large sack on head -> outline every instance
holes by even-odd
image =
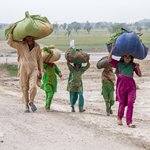
[[[148,48],[143,44],[139,38],[139,37],[135,32],[132,32],[128,33],[124,33],[117,37],[117,39],[116,39],[114,44],[115,46],[112,52],[113,55],[118,56],[122,56],[126,54],[130,54],[131,55],[135,58],[139,59],[143,59],[147,56],[148,50]],[[108,49],[109,51],[111,50],[109,49]]]
[[[52,49],[53,53],[53,55],[49,61],[50,62],[58,61],[60,59],[61,55],[61,51],[60,50],[55,48],[56,49]]]
[[[85,53],[87,52],[82,51],[82,49],[76,49],[70,48],[72,49],[68,49],[65,54],[65,57],[66,59],[68,54],[69,61],[72,63],[86,63],[86,59],[89,59],[89,54]]]
[[[7,39],[9,33],[13,31],[13,35],[13,39],[17,41],[20,41],[27,36],[32,36],[36,38],[34,39],[40,39],[47,36],[51,34],[53,30],[53,26],[52,25],[48,20],[46,17],[42,17],[38,15],[32,15],[30,16],[28,12],[25,12],[25,18],[22,20],[17,22],[12,25],[7,29],[5,31],[5,35]],[[13,29],[14,25],[15,25],[14,31]]]
[[[44,47],[42,50],[42,55],[43,63],[48,57],[49,55],[49,59],[46,61],[50,63],[51,62],[53,62],[59,60],[61,56],[61,51],[58,49],[54,47],[50,47],[52,46],[48,47]]]
[[[117,31],[112,35],[107,43],[106,42],[107,49],[110,53],[112,46],[113,45],[114,45],[116,40],[121,34],[125,33],[129,33],[129,31],[128,31],[123,28],[121,28],[121,29]]]
[[[142,43],[139,38],[135,32],[130,32],[132,33],[124,33],[117,38],[115,44],[115,46],[113,50],[113,54],[117,56],[122,56],[126,54],[130,54],[131,55],[135,58],[139,59],[143,59],[147,56],[148,50],[148,48],[143,44]]]
[[[48,56],[50,56],[50,59],[53,55],[53,52],[51,47],[46,46],[42,48],[42,55],[43,63],[45,61]]]
[[[97,63],[97,68],[99,69],[106,68],[110,66],[111,66],[108,61],[108,56],[104,56],[106,57],[102,57]]]

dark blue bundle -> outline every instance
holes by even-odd
[[[143,59],[147,56],[148,50],[148,48],[143,44],[142,43],[139,38],[137,34],[135,32],[132,32],[128,33],[124,33],[119,36],[116,40],[115,42],[115,46],[113,50],[112,54],[116,56],[122,56],[126,54],[130,54],[131,55],[135,58],[139,59]]]

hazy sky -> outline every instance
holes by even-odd
[[[27,9],[32,15],[34,14],[38,14],[42,16],[46,16],[49,20],[50,22],[55,23],[62,23],[66,22],[69,23],[75,21],[82,22],[86,22],[87,20],[90,22],[106,21],[109,22],[126,22],[131,23],[145,18],[150,19],[150,0],[1,0],[0,7],[0,23],[12,23],[24,18],[24,13]]]

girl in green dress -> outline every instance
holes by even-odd
[[[114,86],[115,76],[114,74],[111,66],[109,66],[103,70],[102,75],[102,94],[105,101],[106,107],[106,112],[108,116],[113,113],[111,107],[113,106],[114,102]]]
[[[67,65],[70,72],[68,82],[67,90],[69,91],[70,95],[70,101],[72,109],[72,112],[75,112],[74,104],[75,105],[79,95],[79,104],[78,102],[79,108],[79,112],[83,112],[86,110],[82,108],[84,107],[83,87],[82,80],[82,75],[90,66],[89,59],[85,60],[87,61],[87,65],[84,67],[82,67],[82,65],[78,63],[74,64],[74,66],[70,64],[68,57],[67,60]]]
[[[45,108],[48,112],[50,109],[50,108],[53,96],[54,96],[54,94],[57,90],[57,74],[61,79],[62,75],[61,72],[55,63],[50,63],[44,62],[44,74],[42,78],[42,84],[41,88],[45,91],[46,95],[46,101]]]

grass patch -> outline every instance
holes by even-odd
[[[10,64],[3,64],[3,68],[7,70],[11,77],[12,76],[17,76],[18,72],[18,66],[13,64],[14,65]]]
[[[6,29],[0,29],[0,40],[6,40],[5,36],[5,32],[4,34],[5,30]]]
[[[59,32],[55,34],[55,32],[54,32],[49,36],[45,38],[38,40],[38,43],[46,45],[50,45],[52,44],[56,45],[56,47],[62,50],[64,50],[68,49],[69,45],[70,39],[74,39],[75,41],[75,45],[77,48],[81,48],[86,50],[87,49],[91,49],[91,52],[93,49],[97,49],[101,52],[106,50],[106,43],[110,38],[110,33],[106,30],[91,30],[90,34],[89,34],[83,30],[80,30],[78,34],[74,32],[72,34],[70,37],[66,36],[64,31],[62,30],[59,31]],[[143,36],[141,37],[144,44],[148,47],[150,47],[150,31],[143,31]]]
[[[54,32],[49,36],[45,38],[38,40],[38,43],[46,45],[50,45],[53,44],[58,48],[62,50],[67,50],[69,47],[70,40],[73,39],[75,40],[75,44],[76,48],[88,49],[92,49],[91,50],[96,48],[97,49],[103,50],[106,49],[106,45],[105,44],[109,38],[110,36],[110,34],[105,30],[92,30],[90,34],[89,34],[85,31],[84,30],[80,30],[79,33],[77,33],[73,31],[69,38],[62,29],[59,32],[55,34],[55,32]]]
[[[102,51],[106,51],[106,43],[110,38],[110,33],[105,29],[100,29],[98,30],[94,29],[92,30],[91,31],[89,35],[85,30],[81,30],[77,33],[73,31],[72,32],[72,33],[69,38],[66,34],[65,36],[65,30],[60,30],[56,33],[57,32],[53,32],[51,35],[39,40],[37,40],[37,42],[43,45],[47,45],[48,46],[52,44],[53,44],[58,48],[65,51],[66,50],[69,48],[70,39],[74,39],[75,40],[75,44],[76,48],[81,48],[85,50],[87,50],[87,49],[92,51],[93,49],[97,49],[101,52]],[[150,47],[150,30],[146,31],[142,31],[143,35],[142,37],[141,37],[144,44],[148,47]],[[6,40],[4,34],[4,30],[6,29],[2,29],[1,31],[0,29],[0,40]]]

